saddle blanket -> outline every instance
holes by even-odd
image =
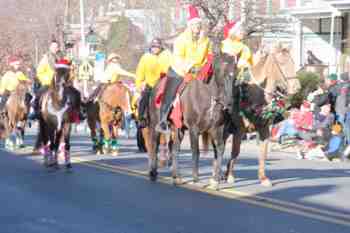
[[[169,117],[174,124],[176,128],[182,128],[183,124],[182,119],[182,114],[183,116],[180,100],[180,95],[185,88],[187,83],[183,82],[178,88],[175,100],[173,102],[173,107],[170,113]],[[163,96],[164,96],[167,78],[165,77],[160,80],[160,82],[159,87],[155,97],[155,106],[160,109],[162,102]]]

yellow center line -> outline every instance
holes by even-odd
[[[186,183],[178,186],[192,191],[196,191],[212,195],[240,201],[246,203],[283,212],[326,222],[340,225],[350,227],[350,216],[345,214],[319,209],[277,199],[264,197],[239,191],[231,190],[224,190],[218,191],[207,188],[200,187],[197,185]],[[129,175],[145,179],[148,179],[148,172],[140,171],[118,166],[92,161],[88,161],[75,157],[71,160],[87,166],[96,168],[114,173]],[[158,176],[158,182],[165,184],[173,184],[171,177]]]

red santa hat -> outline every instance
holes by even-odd
[[[8,64],[11,65],[19,64],[20,62],[20,61],[19,57],[15,56],[10,56],[8,60]]]
[[[56,68],[62,68],[69,69],[70,67],[70,61],[66,59],[62,58],[63,59],[60,59],[56,62],[55,67]]]
[[[197,23],[201,22],[201,18],[200,18],[198,10],[195,6],[191,5],[189,5],[188,10],[189,14],[188,17],[187,21],[188,19],[188,25],[196,24]]]
[[[232,21],[230,22],[229,22],[225,25],[224,30],[224,35],[225,39],[229,37],[230,36],[237,34],[241,29],[242,25],[241,21],[235,21],[237,22]]]

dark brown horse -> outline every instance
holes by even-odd
[[[5,146],[9,149],[14,149],[23,147],[24,145],[23,141],[24,137],[25,128],[27,120],[27,116],[29,111],[30,102],[32,97],[29,93],[30,87],[29,83],[21,83],[17,86],[16,90],[11,93],[8,99],[5,107],[5,111],[2,117],[1,121],[3,121],[2,125],[4,130],[1,136],[5,138]],[[9,137],[13,133],[15,133],[16,138],[14,143]]]
[[[233,92],[239,94],[233,97],[234,106],[233,111],[233,117],[228,121],[226,125],[236,122],[236,130],[233,132],[226,129],[231,127],[226,127],[224,139],[226,140],[231,133],[233,133],[233,137],[231,157],[227,165],[226,178],[229,183],[234,183],[234,166],[240,153],[241,139],[243,134],[248,132],[257,131],[261,144],[261,151],[259,161],[258,178],[263,186],[272,186],[270,179],[265,175],[265,162],[268,150],[268,142],[270,135],[270,127],[275,119],[273,112],[273,106],[277,104],[275,99],[284,100],[289,96],[296,93],[301,86],[296,76],[295,66],[288,49],[278,46],[271,52],[260,57],[258,63],[252,67],[251,74],[252,76],[250,82],[237,85],[233,85]],[[230,76],[227,72],[223,76]],[[232,82],[236,82],[233,77]],[[269,113],[271,117],[267,117]]]
[[[39,121],[39,141],[42,142],[42,152],[44,156],[44,162],[46,166],[51,166],[58,167],[58,156],[63,154],[65,161],[65,165],[67,169],[71,169],[70,152],[70,139],[72,119],[79,113],[81,102],[80,93],[69,84],[69,78],[70,76],[69,69],[63,68],[57,68],[55,72],[53,83],[47,91],[41,96],[40,107],[41,115]]]
[[[183,121],[183,127],[179,129],[174,126],[171,122],[172,133],[169,144],[169,152],[172,159],[172,176],[175,184],[182,182],[178,167],[178,160],[177,156],[180,151],[181,142],[184,136],[185,130],[189,131],[192,153],[193,169],[192,173],[194,182],[199,182],[199,136],[204,133],[209,133],[214,150],[213,177],[210,181],[211,185],[217,189],[221,179],[221,166],[224,149],[223,131],[224,131],[223,93],[220,89],[221,85],[215,74],[207,81],[194,80],[188,83],[186,87],[179,97],[178,96],[182,110]],[[149,175],[151,180],[156,180],[158,175],[157,170],[157,154],[159,145],[160,133],[156,132],[155,128],[159,120],[159,111],[156,107],[154,101],[154,93],[149,104],[150,119],[149,134],[150,140],[149,161],[150,171]],[[158,92],[156,87],[154,92]]]

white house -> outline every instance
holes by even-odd
[[[340,72],[339,68],[339,58],[350,46],[349,38],[350,38],[349,28],[350,24],[350,0],[281,0],[280,3],[281,13],[291,16],[293,23],[290,25],[294,28],[293,45],[295,52],[295,57],[298,65],[302,66],[305,62],[306,58],[306,51],[310,50],[326,64],[329,65],[330,72]]]

